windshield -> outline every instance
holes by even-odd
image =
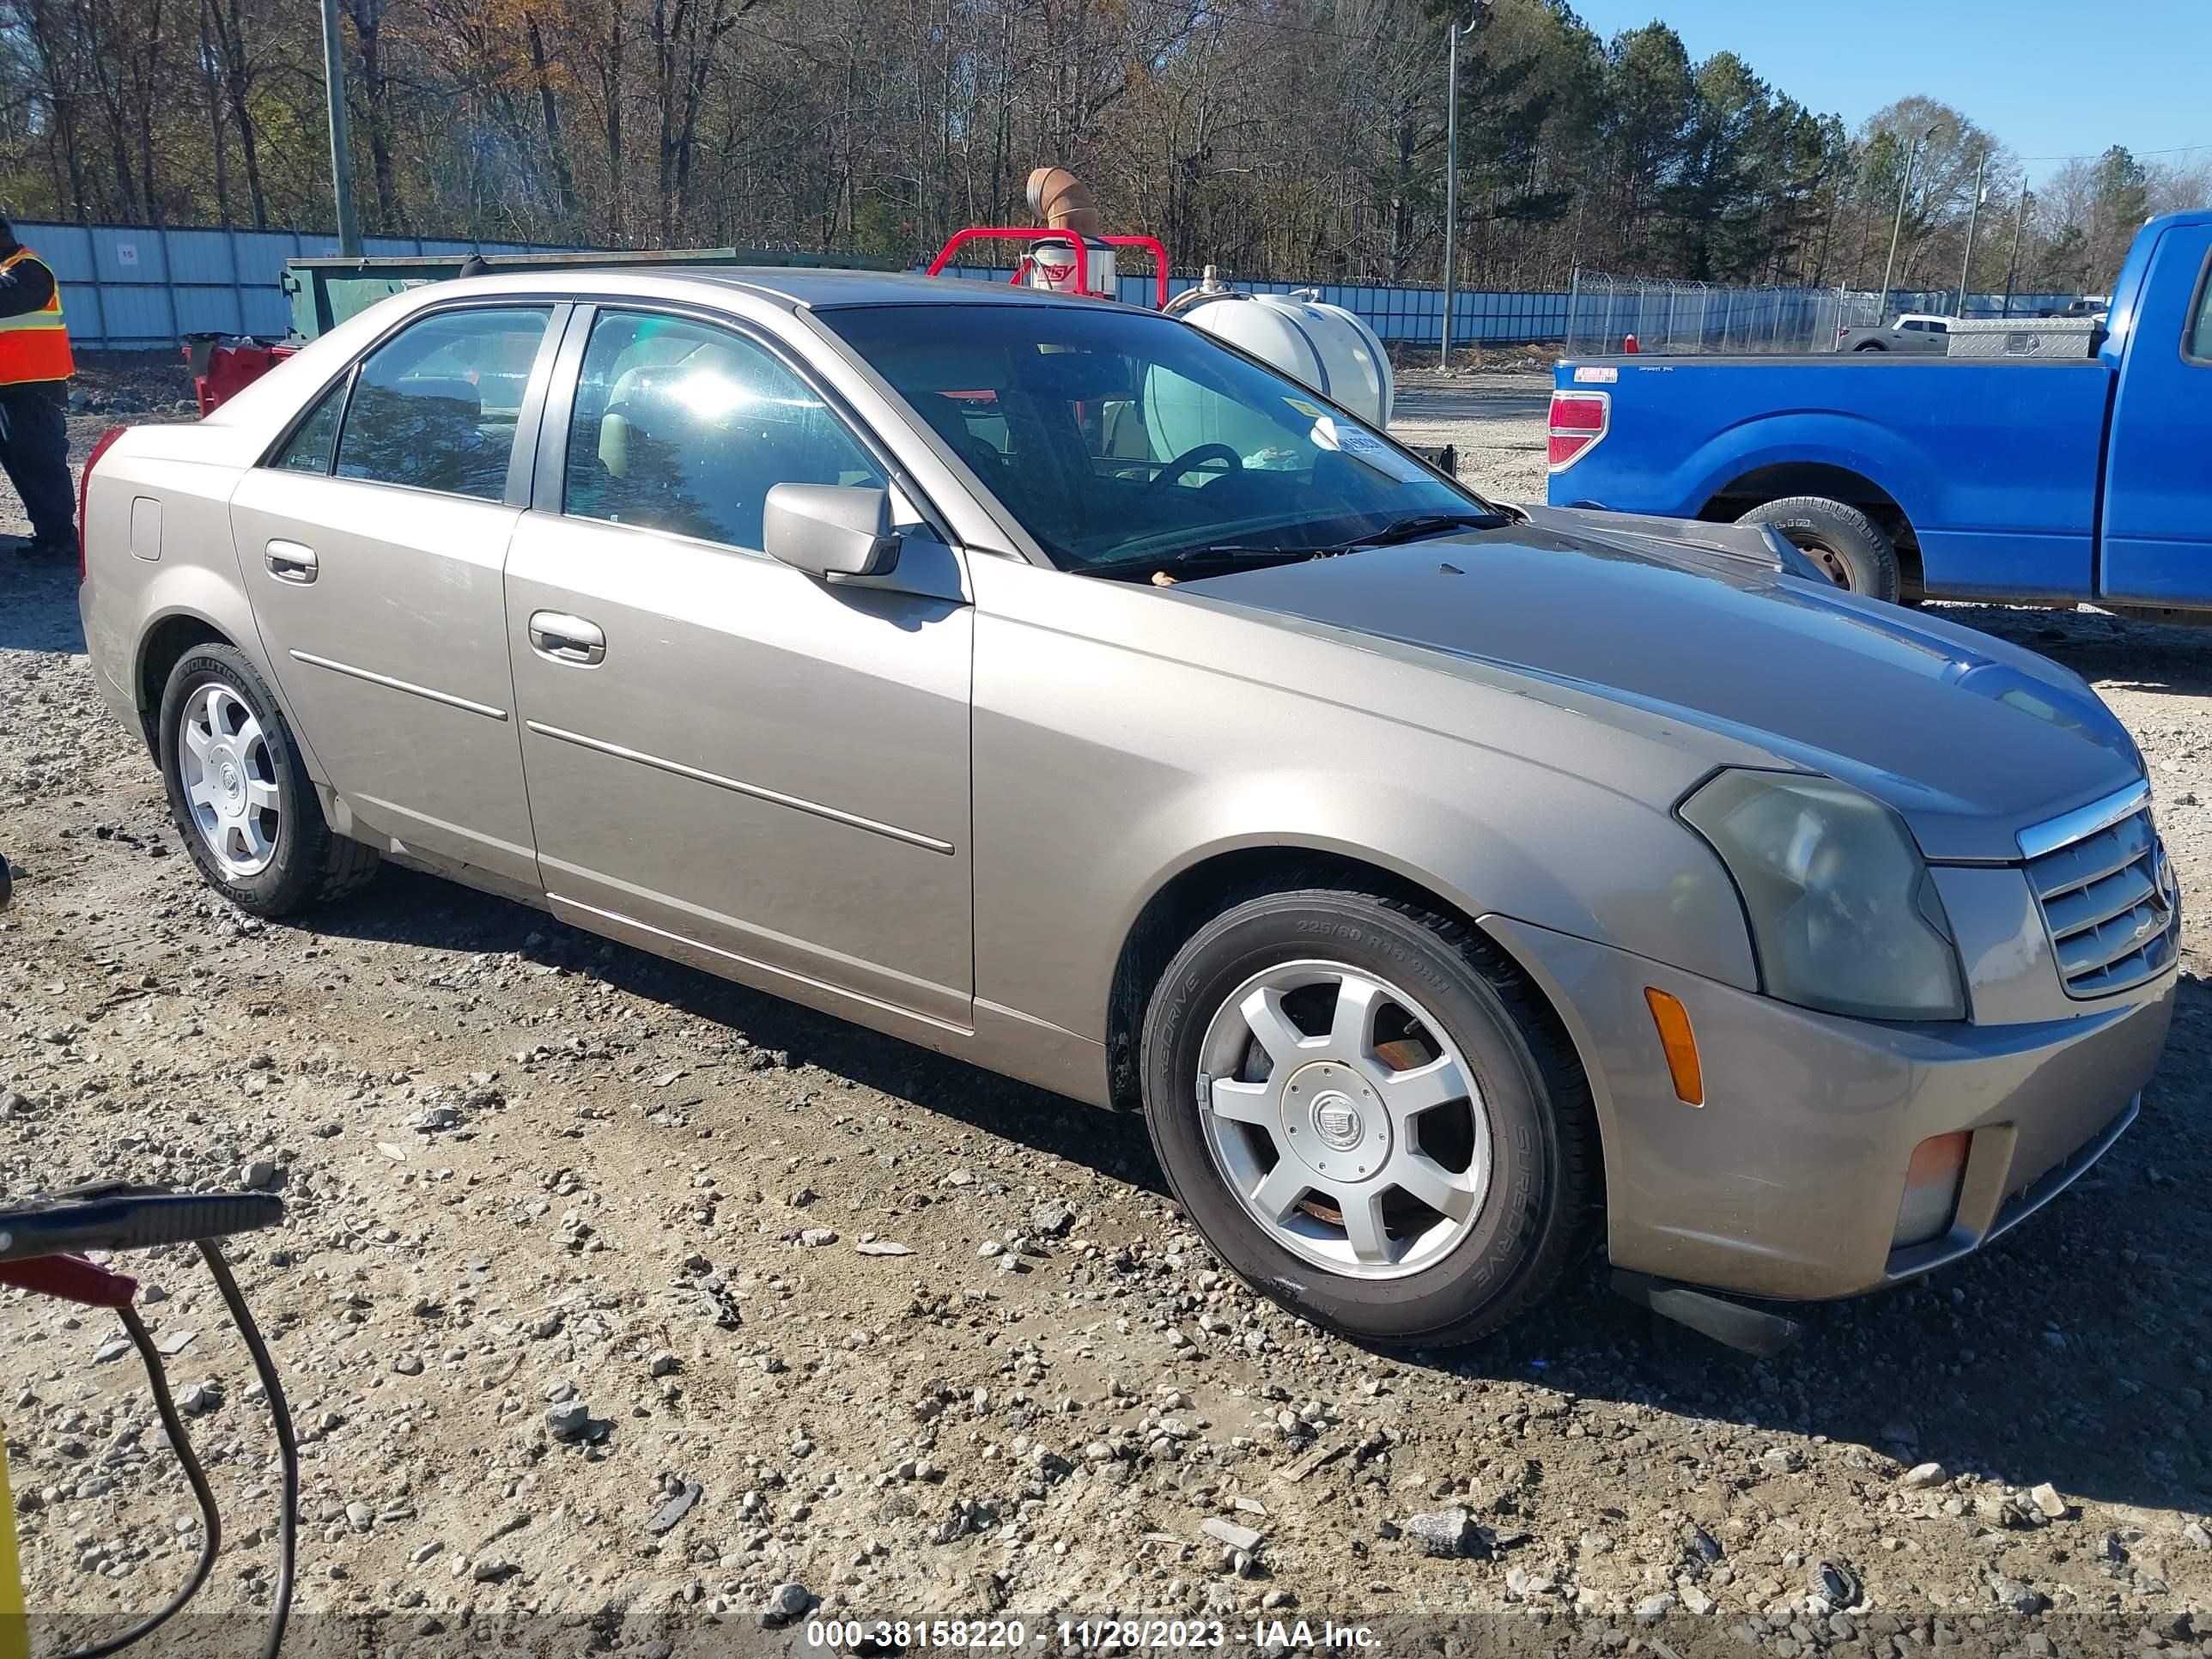
[[[939,304],[823,310],[817,315],[851,344],[969,465],[1042,548],[1065,569],[1126,569],[1207,550],[1259,557],[1339,549],[1366,538],[1494,511],[1292,382],[1219,346],[1195,328],[1161,315],[1097,304],[1065,307]]]

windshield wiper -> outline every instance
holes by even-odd
[[[1425,514],[1393,520],[1376,531],[1334,543],[1296,546],[1266,546],[1255,544],[1218,544],[1184,549],[1148,562],[1154,565],[1220,561],[1237,562],[1265,557],[1291,559],[1339,556],[1364,549],[1396,545],[1465,528],[1498,528],[1511,521],[1500,514],[1472,513]]]
[[[1344,555],[1364,549],[1397,545],[1462,528],[1496,529],[1513,521],[1504,513],[1465,512],[1413,515],[1394,520],[1374,532],[1334,543],[1284,545],[1233,543],[1202,544],[1149,556],[1109,562],[1091,568],[1091,574],[1128,576],[1217,563],[1229,566],[1267,562],[1284,563]]]
[[[1286,546],[1231,544],[1210,544],[1182,548],[1155,555],[1107,562],[1088,567],[1084,574],[1130,580],[1139,580],[1190,566],[1216,564],[1227,566],[1266,562],[1287,563],[1346,550],[1337,546]]]
[[[1452,513],[1423,514],[1395,520],[1376,532],[1342,544],[1338,550],[1350,551],[1360,547],[1379,547],[1401,544],[1462,528],[1498,529],[1512,521],[1502,513]]]

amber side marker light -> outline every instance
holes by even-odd
[[[1702,1107],[1705,1097],[1701,1065],[1688,1015],[1678,999],[1658,988],[1647,987],[1644,994],[1658,1032],[1676,1096],[1688,1105]]]
[[[1926,1139],[1917,1146],[1911,1158],[1893,1242],[1894,1249],[1927,1243],[1942,1237],[1951,1225],[1972,1137],[1966,1132],[1956,1132]]]

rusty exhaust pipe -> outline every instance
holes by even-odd
[[[1085,235],[1097,235],[1100,229],[1099,216],[1090,189],[1069,170],[1058,167],[1045,167],[1034,169],[1027,179],[1026,193],[1029,208],[1052,229]]]

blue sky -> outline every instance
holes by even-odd
[[[1821,112],[1836,111],[1851,125],[1902,94],[1924,93],[1960,108],[2025,158],[2100,152],[2114,142],[2143,153],[2212,143],[2212,0],[2120,0],[2118,4],[2085,4],[2082,0],[1855,0],[1850,4],[1820,4],[1813,0],[1571,0],[1580,16],[1603,38],[1659,18],[1674,27],[1694,58],[1733,49],[1763,78]],[[2039,178],[2056,163],[2033,161],[2028,171]]]

